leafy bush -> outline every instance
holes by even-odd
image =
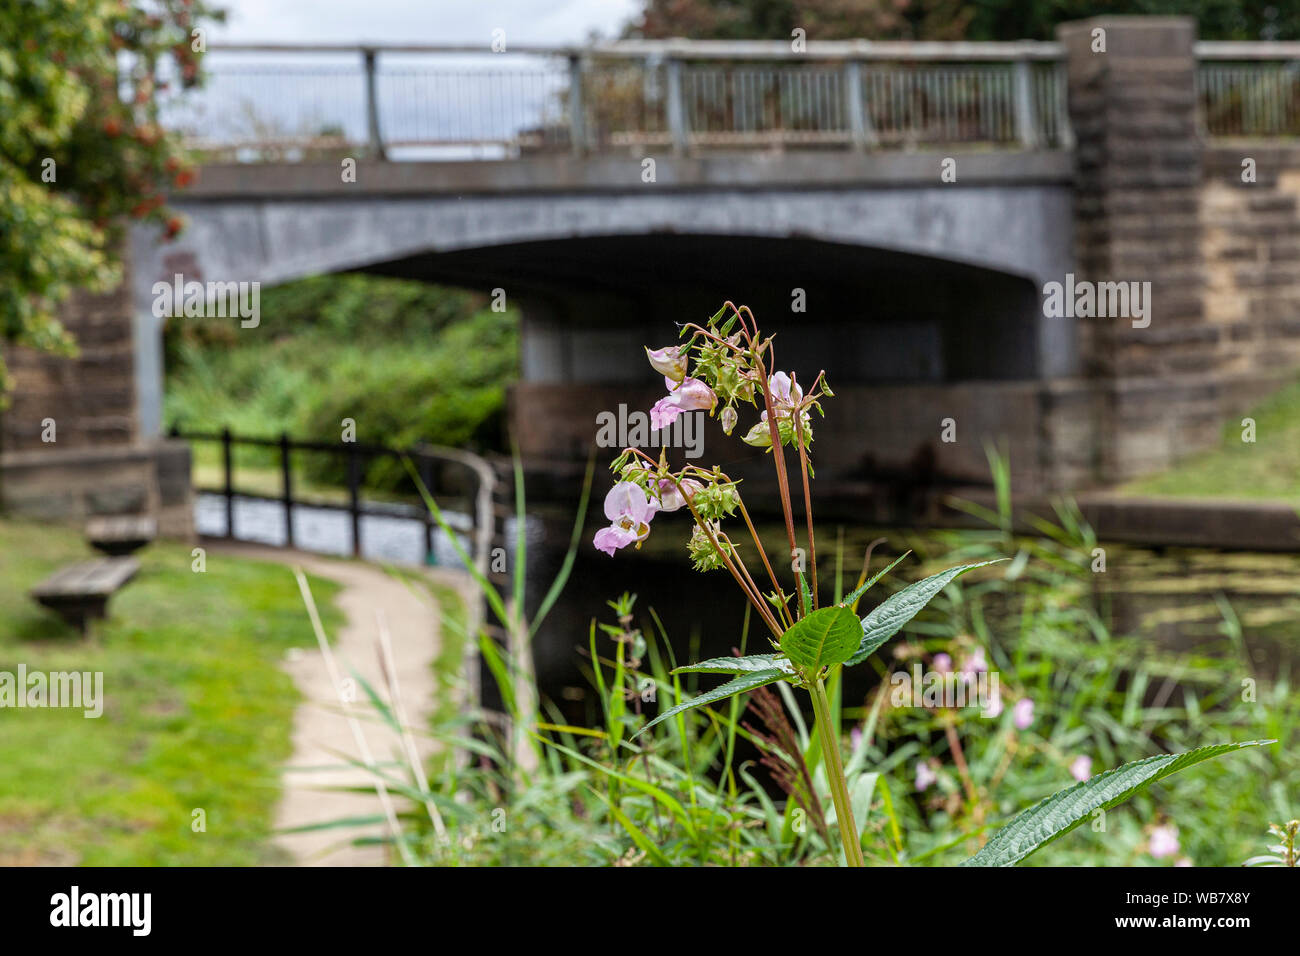
[[[409,281],[360,275],[320,276],[264,291],[261,325],[246,331],[228,319],[180,319],[168,332],[167,423],[188,430],[217,431],[226,426],[239,435],[273,437],[286,430],[298,440],[339,441],[342,419],[355,419],[358,442],[405,447],[418,442],[495,450],[503,447],[506,388],[516,375],[518,344],[517,317],[513,312],[492,312],[481,295]],[[303,459],[310,478],[323,482],[342,482],[343,462],[323,455]],[[375,462],[366,479],[373,486],[391,487],[401,478],[393,462]],[[260,463],[270,468],[275,462],[269,450]]]
[[[116,256],[125,237],[125,218],[156,224],[172,239],[184,225],[166,206],[164,192],[193,180],[177,135],[159,126],[160,85],[147,65],[169,53],[180,66],[180,86],[189,88],[199,82],[201,57],[190,41],[194,26],[224,17],[201,1],[142,5],[109,0],[50,0],[0,5],[0,345],[10,342],[68,355],[77,347],[55,315],[59,306],[77,287],[104,292],[121,278]],[[0,406],[9,383],[0,355]],[[119,76],[119,51],[128,55],[133,65]]]

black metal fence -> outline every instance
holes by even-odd
[[[352,556],[362,555],[362,518],[369,515],[391,517],[394,512],[363,499],[365,472],[376,459],[409,460],[424,486],[442,509],[468,515],[471,523],[468,533],[474,560],[485,565],[495,530],[495,510],[491,501],[497,477],[488,462],[471,452],[422,444],[404,449],[352,441],[326,442],[295,440],[285,433],[276,438],[238,436],[226,428],[219,432],[192,431],[172,428],[171,436],[193,442],[212,442],[220,446],[222,479],[220,487],[198,487],[196,491],[223,496],[225,508],[225,537],[235,538],[235,498],[277,501],[283,505],[284,537],[286,547],[295,547],[293,516],[296,505],[346,512],[350,519]],[[346,505],[315,496],[305,498],[296,493],[299,484],[295,479],[294,452],[333,455],[344,463]],[[270,450],[278,460],[281,490],[278,496],[238,489],[236,483],[235,448],[240,446]],[[410,517],[424,523],[426,560],[432,564],[437,524],[424,504],[412,508]]]

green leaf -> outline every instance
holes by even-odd
[[[693,664],[676,667],[671,673],[699,673],[744,674],[759,671],[777,669],[790,676],[794,675],[794,668],[787,658],[773,654],[762,654],[742,657],[726,657],[710,659]]]
[[[786,672],[777,669],[755,671],[739,676],[732,680],[685,702],[677,705],[660,714],[632,737],[639,736],[657,724],[685,711],[718,701],[740,693],[773,683],[786,677]]]
[[[996,559],[979,563],[954,567],[914,583],[890,596],[861,620],[861,639],[857,650],[846,661],[846,666],[853,666],[864,661],[900,630],[945,587],[958,576],[976,568],[998,563],[1008,559]]]
[[[799,588],[799,592],[803,603],[803,609],[807,611],[812,611],[814,605],[807,577],[801,572],[796,571],[795,574]]]
[[[886,574],[896,566],[911,553],[910,549],[857,588],[840,603],[852,608],[857,600]]]
[[[612,815],[625,831],[635,844],[656,866],[665,867],[672,867],[671,862],[653,840],[646,835],[643,830],[630,820],[612,800],[605,798]]]
[[[780,639],[781,648],[793,663],[812,671],[843,662],[853,653],[860,636],[860,626],[853,612],[848,607],[836,606],[811,612],[785,632]]]
[[[1017,816],[995,834],[977,854],[962,862],[963,866],[1011,866],[1048,843],[1078,826],[1096,811],[1110,809],[1159,780],[1195,764],[1228,752],[1275,742],[1269,739],[1244,742],[1207,746],[1183,753],[1159,755],[1135,761],[1105,772],[1050,796]]]

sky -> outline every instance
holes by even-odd
[[[565,44],[585,42],[593,31],[605,37],[613,37],[627,20],[640,12],[641,0],[223,0],[217,2],[227,10],[227,25],[215,27],[209,37],[219,42],[323,42],[490,43],[493,29],[505,29],[506,42],[526,44]]]

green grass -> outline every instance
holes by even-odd
[[[439,693],[430,720],[432,726],[438,726],[451,720],[461,707],[456,694],[457,685],[465,678],[466,632],[468,624],[468,610],[461,592],[449,585],[423,577],[422,581],[432,595],[440,610],[441,622],[439,651],[433,665]]]
[[[141,553],[141,573],[110,602],[110,616],[91,643],[27,597],[28,588],[58,567],[90,555],[79,534],[47,526],[0,521],[0,670],[13,672],[21,662],[30,671],[103,671],[105,705],[102,717],[87,720],[79,709],[6,709],[0,712],[0,864],[153,865],[245,865],[280,862],[269,841],[273,809],[279,793],[278,767],[289,756],[291,717],[300,696],[279,663],[288,647],[314,647],[315,641],[291,572],[284,566],[207,554],[207,572],[194,573],[189,546],[160,543]],[[331,603],[338,585],[314,578],[311,584],[331,632],[342,619]],[[206,813],[206,832],[192,831],[193,810]]]
[[[1279,390],[1243,417],[1253,418],[1256,425],[1254,442],[1244,442],[1240,417],[1226,424],[1219,447],[1192,457],[1168,471],[1132,482],[1122,490],[1137,494],[1188,497],[1215,497],[1283,500],[1300,507],[1300,381]]]

